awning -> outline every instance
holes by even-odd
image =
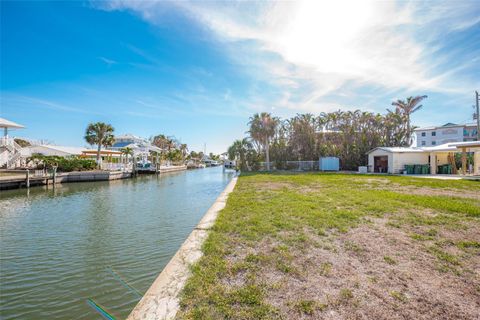
[[[459,149],[466,148],[480,148],[480,141],[469,141],[465,142],[461,142],[453,143],[449,144],[449,146],[455,147]]]
[[[7,120],[3,118],[0,118],[0,128],[25,128],[24,126],[11,121]]]

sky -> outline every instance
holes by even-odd
[[[394,100],[414,95],[428,95],[421,110],[412,116],[413,125],[420,126],[473,122],[474,90],[480,90],[480,1],[386,1],[354,0],[277,2],[271,1],[121,1],[2,1],[0,5],[0,116],[25,125],[26,129],[15,131],[15,135],[32,139],[47,140],[59,145],[85,146],[84,133],[87,123],[101,121],[112,124],[117,134],[130,133],[147,138],[160,133],[175,136],[194,150],[218,153],[224,152],[233,140],[246,136],[248,118],[255,113],[265,111],[284,118],[300,113],[314,113],[356,109],[384,113]]]

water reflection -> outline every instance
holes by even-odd
[[[84,303],[87,298],[93,298],[121,319],[125,318],[139,299],[114,277],[108,268],[112,267],[134,287],[144,293],[162,269],[231,178],[231,174],[223,174],[221,167],[155,176],[143,176],[133,179],[88,183],[75,183],[59,185],[55,188],[36,187],[29,189],[0,191],[0,233],[2,242],[1,259],[1,319],[73,319],[94,319],[99,317]]]

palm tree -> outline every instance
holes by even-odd
[[[399,100],[392,102],[392,105],[396,107],[396,112],[401,114],[405,117],[405,121],[407,129],[406,138],[409,145],[411,144],[411,139],[412,131],[411,133],[410,115],[419,110],[424,106],[418,104],[428,96],[424,95],[422,96],[409,97],[405,100]]]
[[[187,144],[181,144],[179,148],[182,154],[183,161],[184,159],[185,161],[186,156],[188,153],[188,148]]]
[[[228,149],[228,153],[230,161],[231,160],[238,160],[240,164],[240,168],[244,171],[247,167],[246,159],[247,153],[251,151],[253,147],[250,141],[246,138],[245,138],[241,140],[236,140]]]
[[[127,161],[128,163],[128,157],[130,154],[133,158],[133,149],[129,147],[125,147],[119,150],[123,153],[122,154],[126,156],[125,158]]]
[[[100,160],[101,150],[102,146],[107,147],[112,145],[114,141],[114,135],[113,137],[114,128],[109,124],[101,122],[91,123],[87,126],[85,136],[85,140],[91,145],[97,145],[97,155],[96,159],[98,168],[100,166]]]
[[[263,146],[265,153],[267,166],[267,170],[270,171],[270,161],[269,150],[270,140],[274,135],[279,122],[278,118],[274,117],[269,113],[262,112],[261,114],[256,114],[252,117],[251,117],[249,122],[250,128],[249,133],[251,138],[261,146]]]

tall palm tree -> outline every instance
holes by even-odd
[[[426,95],[422,96],[409,97],[405,100],[399,100],[392,102],[392,105],[396,107],[396,112],[401,114],[405,117],[405,121],[407,129],[406,138],[407,138],[407,142],[410,146],[411,142],[412,130],[410,120],[410,116],[415,112],[421,109],[423,106],[418,104],[428,96]]]
[[[97,155],[96,159],[98,168],[100,166],[100,160],[101,150],[102,146],[107,147],[112,145],[114,141],[114,134],[113,136],[114,129],[111,125],[101,122],[91,123],[87,126],[85,136],[85,140],[91,145],[97,145]]]
[[[279,122],[279,119],[275,117],[272,117],[270,113],[263,112],[260,114],[256,114],[250,118],[249,124],[250,128],[249,133],[251,138],[261,146],[263,146],[265,153],[267,166],[267,170],[270,171],[270,161],[269,150],[270,140],[274,135]]]

